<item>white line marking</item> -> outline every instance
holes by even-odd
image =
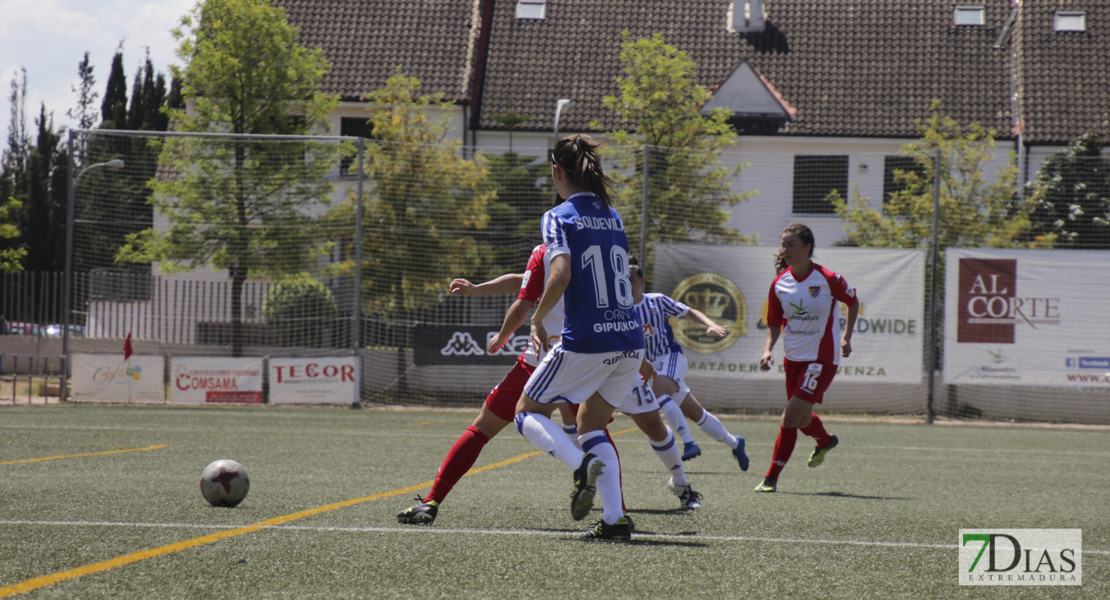
[[[782,544],[815,544],[958,550],[959,544],[924,543],[870,540],[785,538],[750,536],[667,534],[636,532],[634,539],[656,539],[678,541],[754,542]],[[536,536],[558,537],[577,536],[582,531],[574,530],[555,531],[549,530],[501,529],[496,530],[463,528],[421,527],[361,527],[277,525],[263,528],[267,530],[285,530],[360,533],[451,534]],[[82,521],[64,521],[0,520],[0,525],[104,527],[159,528],[204,529],[237,529],[243,525],[219,525],[215,524]],[[1110,550],[1084,549],[1083,554],[1110,555]]]

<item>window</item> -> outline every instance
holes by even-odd
[[[803,214],[834,214],[834,209],[828,198],[829,194],[835,191],[843,198],[847,200],[849,156],[845,155],[795,155],[794,160],[793,199],[793,212]]]
[[[1057,32],[1082,32],[1086,31],[1085,11],[1057,11],[1054,16],[1054,30]]]
[[[368,138],[372,138],[372,127],[367,118],[356,118],[342,117],[340,123],[340,135],[345,136]],[[357,154],[342,158],[340,165],[340,176],[353,177],[355,174],[351,172],[352,165],[357,161]]]
[[[516,8],[516,18],[519,20],[543,20],[546,16],[546,0],[518,0]]]
[[[883,204],[886,205],[894,194],[904,191],[908,187],[905,180],[895,176],[895,170],[904,173],[915,173],[921,177],[925,177],[925,169],[913,157],[901,156],[885,156],[884,161],[883,190]]]
[[[985,10],[984,6],[956,6],[954,10],[954,24],[957,26],[981,26],[985,25]]]

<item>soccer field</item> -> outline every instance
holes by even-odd
[[[458,483],[430,527],[400,526],[393,515],[426,492],[447,449],[477,411],[268,407],[187,407],[66,404],[0,407],[0,598],[515,598],[1108,598],[1110,585],[1110,431],[1097,428],[1082,429],[979,425],[929,425],[825,419],[841,444],[818,469],[806,468],[811,442],[802,435],[775,494],[754,494],[770,459],[778,422],[767,418],[725,418],[729,430],[747,436],[752,469],[741,473],[727,448],[694,431],[704,454],[686,465],[693,488],[703,494],[703,509],[685,513],[665,485],[667,475],[645,439],[625,416],[610,425],[622,458],[625,496],[637,528],[630,543],[582,541],[578,536],[601,510],[579,523],[569,517],[570,471],[560,462],[538,453],[511,426],[487,445],[473,472]],[[959,529],[1082,529],[1082,587],[959,586]],[[248,469],[252,485],[246,500],[236,508],[213,508],[202,499],[198,484],[202,468],[217,458],[234,458]]]

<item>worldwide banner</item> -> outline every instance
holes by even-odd
[[[1110,324],[1103,311],[1110,294],[1110,256],[1107,252],[1059,250],[1016,250],[951,248],[946,251],[944,359],[944,383],[951,384],[1082,387],[1110,389]]]
[[[770,376],[757,368],[766,336],[766,316],[769,288],[776,275],[772,262],[778,247],[736,246],[660,243],[655,246],[655,271],[648,273],[649,291],[660,292],[701,311],[720,324],[729,326],[729,333],[722,338],[704,333],[706,328],[691,318],[671,319],[677,340],[683,345],[691,375],[744,379]],[[841,359],[837,379],[863,383],[921,383],[923,376],[924,345],[925,251],[919,249],[818,248],[812,260],[842,275],[857,292],[862,304],[852,339],[853,354]],[[783,347],[781,337],[774,349],[776,370],[782,368]],[[839,317],[842,328],[846,322],[847,308],[841,303]]]

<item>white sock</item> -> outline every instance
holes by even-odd
[[[563,431],[566,436],[575,446],[581,450],[582,448],[578,433],[576,424],[568,424],[564,423],[562,426]]]
[[[684,471],[681,455],[675,442],[675,438],[670,428],[668,426],[666,439],[660,442],[651,441],[652,447],[656,454],[672,476],[675,485],[684,485],[688,484]]]
[[[579,468],[584,451],[577,448],[566,436],[559,427],[549,418],[537,413],[522,412],[516,415],[515,420],[519,432],[537,448],[561,461],[573,470]]]
[[[682,439],[684,444],[689,444],[694,442],[686,420],[678,403],[673,400],[670,395],[663,395],[658,398],[661,412],[673,431]]]
[[[598,430],[581,435],[580,440],[585,450],[592,453],[602,460],[605,466],[596,483],[597,494],[603,507],[602,518],[606,523],[613,524],[623,516],[620,467],[617,452],[607,438],[604,430]]]
[[[697,423],[700,429],[718,441],[727,445],[731,448],[735,449],[738,444],[735,436],[727,431],[719,419],[713,415],[707,410],[703,410],[703,416]]]

